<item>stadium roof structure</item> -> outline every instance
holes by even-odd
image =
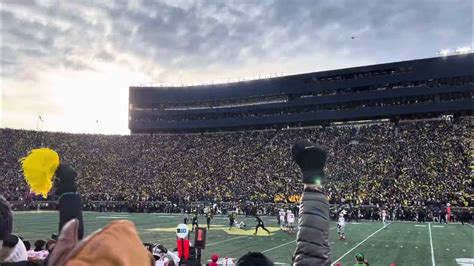
[[[333,70],[230,83],[179,87],[129,87],[129,128],[132,133],[176,132],[197,132],[254,129],[300,125],[324,124],[329,122],[387,118],[394,119],[410,116],[429,116],[443,114],[459,114],[472,113],[474,104],[473,96],[474,88],[474,53],[455,55]]]

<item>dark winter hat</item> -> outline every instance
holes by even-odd
[[[13,220],[11,208],[9,203],[4,197],[0,195],[0,240],[4,240],[5,239],[10,235],[11,235],[13,226]]]

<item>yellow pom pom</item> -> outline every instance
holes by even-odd
[[[26,181],[30,187],[32,191],[36,194],[41,194],[45,199],[52,186],[52,179],[60,163],[59,156],[54,150],[47,148],[41,148],[33,150],[25,157],[20,160],[24,176]]]

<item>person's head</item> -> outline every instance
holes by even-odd
[[[236,266],[274,266],[274,263],[268,258],[263,254],[259,252],[250,252],[239,258],[238,262],[237,262]]]
[[[43,250],[44,247],[46,243],[46,241],[42,240],[38,240],[37,241],[36,240],[34,244],[35,248],[34,251],[39,251]]]
[[[13,218],[11,208],[9,203],[4,197],[0,195],[0,240],[3,240],[10,235],[11,235],[13,227]]]
[[[211,258],[211,259],[213,262],[217,262],[219,258],[220,257],[216,254],[213,254]]]
[[[166,255],[167,251],[167,250],[163,245],[159,244],[154,244],[153,246],[152,253],[153,257],[154,255],[155,260],[159,260],[159,259],[164,257]]]
[[[31,245],[30,241],[23,241],[24,244],[27,251],[29,251],[31,249]]]
[[[51,239],[47,241],[45,249],[49,251],[53,251],[52,250],[54,247],[56,243],[56,241]]]
[[[362,253],[357,253],[355,257],[357,262],[364,262],[365,258],[364,254]]]

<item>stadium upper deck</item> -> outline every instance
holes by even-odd
[[[129,127],[132,133],[174,132],[194,132],[249,129],[298,125],[324,124],[330,122],[386,118],[395,119],[408,116],[426,116],[444,114],[472,114],[474,103],[474,53],[366,66],[247,81],[224,84],[178,87],[129,87]]]

